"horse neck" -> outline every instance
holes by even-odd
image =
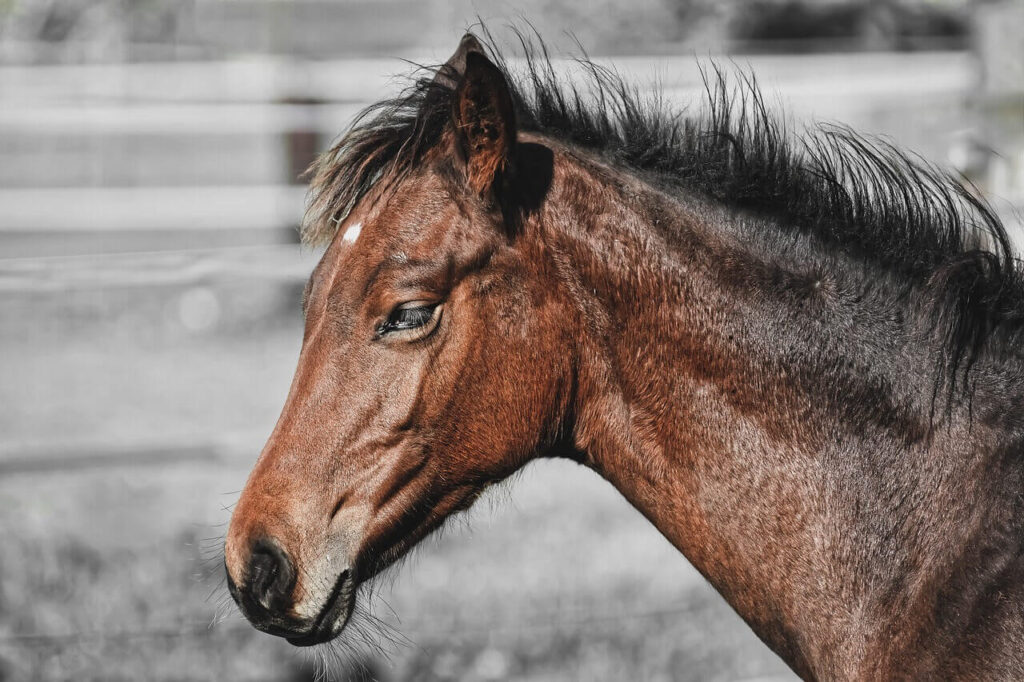
[[[913,313],[886,298],[848,295],[842,278],[813,267],[804,272],[769,263],[764,251],[750,248],[725,214],[666,196],[639,181],[592,162],[559,153],[549,199],[535,221],[584,330],[577,349],[579,372],[574,438],[585,462],[611,481],[701,571],[770,646],[805,676],[843,677],[854,671],[877,674],[901,652],[922,643],[945,611],[966,608],[950,575],[968,583],[975,577],[963,568],[990,544],[985,523],[1018,524],[996,500],[1017,498],[1021,475],[996,444],[995,430],[959,419],[957,410],[939,431],[931,430],[933,356],[904,321]],[[921,628],[894,625],[920,613]]]

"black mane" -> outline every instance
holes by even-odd
[[[1024,269],[1013,254],[1005,227],[983,199],[948,174],[884,141],[837,126],[818,126],[795,138],[768,110],[753,78],[741,76],[739,87],[730,87],[720,68],[705,78],[707,96],[703,113],[693,118],[667,108],[655,97],[645,97],[615,73],[586,59],[577,60],[585,73],[582,87],[558,80],[545,46],[519,37],[527,58],[520,69],[512,69],[488,40],[487,52],[506,76],[515,101],[518,127],[600,155],[615,165],[657,177],[661,183],[698,194],[722,206],[769,218],[779,229],[809,235],[927,291],[934,299],[931,312],[935,328],[943,334],[947,350],[939,372],[955,379],[958,367],[967,373],[987,341],[998,336],[1007,351],[1018,342],[1024,321]],[[376,183],[400,181],[438,143],[449,122],[453,89],[451,79],[434,77],[442,67],[423,67],[411,86],[398,97],[377,103],[363,111],[348,132],[315,165],[309,206],[302,234],[306,243],[323,244],[333,237],[338,222]]]

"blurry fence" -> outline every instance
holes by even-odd
[[[401,86],[395,75],[409,70],[401,61],[373,59],[313,62],[261,58],[229,62],[28,67],[0,67],[0,210],[0,257],[263,244],[291,241],[302,210],[302,190],[294,184],[299,171],[345,127],[359,109]],[[864,130],[886,134],[933,160],[974,166],[981,141],[971,137],[971,98],[976,90],[976,68],[967,52],[912,54],[815,55],[813,59],[784,56],[753,56],[735,66],[756,73],[770,105],[780,106],[798,120],[838,120]],[[699,104],[703,96],[701,69],[709,67],[709,60],[678,56],[650,58],[624,57],[608,62],[630,82],[679,106]],[[572,77],[573,63],[560,61],[558,68]],[[437,62],[438,55],[424,55],[422,62]]]
[[[12,294],[49,292],[55,294],[74,290],[166,286],[182,286],[214,280],[258,280],[292,284],[304,282],[316,260],[314,251],[294,245],[262,246],[172,251],[162,251],[47,258],[21,257],[0,260],[0,294]]]
[[[305,189],[292,183],[298,169],[344,127],[362,106],[398,86],[392,74],[406,69],[399,61],[373,59],[309,62],[261,58],[237,62],[33,67],[0,67],[0,151],[9,162],[0,166],[0,307],[21,297],[60,296],[85,291],[194,287],[226,282],[258,282],[263,286],[299,286],[316,257],[295,244]],[[801,118],[838,119],[869,130],[882,131],[940,161],[962,142],[966,99],[974,86],[971,58],[962,52],[903,55],[817,55],[812,59],[763,55],[737,67],[755,71],[769,99]],[[688,57],[616,58],[613,66],[628,80],[684,105],[702,97],[701,71],[709,62]],[[60,446],[7,455],[0,463],[0,472],[54,469],[69,461]],[[98,442],[92,455],[76,459],[74,466],[114,466],[132,456]],[[213,441],[177,445],[198,457],[224,456],[224,446]],[[157,462],[163,446],[157,443],[135,449],[139,461]],[[571,76],[574,67],[567,61],[557,66]]]
[[[0,307],[21,297],[60,296],[83,291],[194,287],[226,282],[258,282],[263,286],[299,286],[316,257],[295,244],[295,228],[302,214],[304,187],[292,184],[297,169],[337,134],[363,105],[398,87],[391,74],[405,70],[399,61],[367,59],[323,62],[298,62],[262,58],[236,62],[0,68],[0,150],[9,162],[0,167]],[[964,52],[906,55],[818,55],[811,59],[765,55],[738,66],[755,72],[769,98],[802,118],[834,118],[886,133],[941,160],[959,141],[965,121],[964,103],[973,87],[973,65]],[[628,80],[682,104],[701,98],[701,70],[709,63],[689,57],[641,58],[616,58],[613,66]],[[0,461],[0,472],[54,469],[69,462],[60,446],[9,455]],[[74,466],[114,466],[132,456],[155,464],[165,448],[159,443],[138,447],[132,455],[97,442],[91,455],[76,458]],[[197,457],[225,456],[222,443],[202,442],[177,445]],[[557,66],[571,76],[573,67],[568,61]]]
[[[158,292],[172,299],[185,324],[200,328],[222,287],[295,289],[302,284],[317,256],[294,243],[294,228],[301,217],[304,189],[292,184],[299,156],[337,135],[360,107],[394,88],[390,73],[404,70],[397,62],[377,60],[314,63],[256,60],[233,63],[22,68],[0,67],[0,152],[7,162],[0,169],[0,312],[13,321],[30,308],[44,307],[56,316],[85,301],[93,309],[125,306],[124,292]],[[761,56],[750,65],[771,97],[804,118],[836,119],[888,134],[942,162],[960,138],[973,77],[970,57],[959,52],[922,55],[820,55],[812,60]],[[224,432],[185,438],[163,434],[152,439],[58,438],[47,423],[31,445],[9,438],[0,443],[0,477],[59,474],[71,471],[194,463],[247,467],[265,434]],[[574,611],[563,607],[529,613],[519,621],[478,619],[446,624],[424,616],[401,624],[402,633],[419,644],[442,643],[447,640],[542,639],[563,628],[587,633],[641,619],[656,627],[689,617],[696,606],[691,602]],[[96,641],[153,641],[229,637],[251,632],[248,624],[165,619],[137,627],[0,633],[0,646],[59,650]],[[623,58],[614,63],[629,81],[662,91],[667,98],[689,103],[701,93],[700,61],[687,57],[657,59]],[[28,348],[43,330],[9,325],[0,334]]]
[[[7,326],[1,334],[9,353],[31,352],[31,335],[76,336],[76,330],[84,326],[108,337],[108,353],[131,352],[134,342],[110,338],[126,305],[146,309],[172,307],[177,323],[197,333],[208,329],[228,314],[232,296],[249,298],[247,316],[258,320],[278,313],[280,296],[270,296],[267,292],[292,291],[285,299],[289,309],[297,307],[297,295],[320,253],[293,244],[100,254],[49,258],[30,257],[0,258],[0,316],[20,324]],[[60,436],[59,421],[52,432],[26,443],[9,433],[0,442],[0,477],[21,474],[42,474],[117,467],[157,467],[188,462],[244,467],[258,450],[263,433],[235,433],[223,430],[215,434],[132,436],[124,432],[97,436]],[[139,356],[127,361],[122,371],[131,371],[132,364],[144,361]],[[31,323],[39,315],[50,320],[44,324]],[[6,394],[13,399],[17,394],[9,389]],[[51,381],[50,376],[36,378]]]

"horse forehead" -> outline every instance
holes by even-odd
[[[351,278],[366,269],[370,270],[382,261],[430,257],[449,246],[452,241],[459,242],[467,238],[464,227],[459,225],[461,210],[448,194],[425,180],[410,187],[408,192],[396,192],[380,197],[356,207],[340,225],[336,240],[337,252],[335,265]]]
[[[362,230],[362,221],[356,221],[347,226],[341,238],[344,243],[354,244],[358,239]]]
[[[407,243],[421,237],[423,233],[444,220],[450,210],[448,203],[439,201],[434,196],[428,201],[420,201],[409,195],[391,197],[358,213],[354,212],[339,230],[341,243],[348,245],[360,243],[361,245]]]

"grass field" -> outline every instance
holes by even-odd
[[[0,332],[0,508],[0,680],[310,680],[319,657],[252,630],[227,602],[220,571],[220,540],[234,500],[285,396],[301,334],[292,287],[212,284],[201,288],[219,311],[201,330],[181,322],[197,290],[177,287],[113,289],[0,297],[0,314],[10,321]],[[676,551],[604,481],[576,465],[546,461],[480,502],[376,587],[371,609],[384,624],[384,652],[359,643],[336,646],[355,650],[333,668],[332,679],[352,677],[354,667],[379,680],[730,680],[787,675],[784,668]]]

